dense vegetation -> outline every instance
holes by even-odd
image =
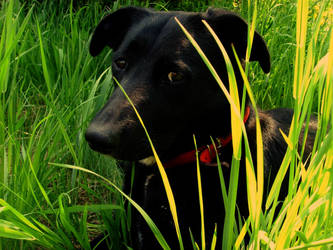
[[[254,215],[241,226],[234,224],[230,225],[230,244],[236,248],[243,245],[242,240],[247,230],[252,243],[264,248],[277,248],[321,246],[328,249],[333,243],[333,131],[332,105],[333,95],[333,36],[332,32],[333,6],[329,0],[291,1],[277,0],[257,1],[221,1],[217,0],[183,1],[137,1],[133,0],[101,1],[11,1],[0,2],[0,215],[0,249],[69,249],[81,247],[89,250],[89,240],[105,230],[110,233],[114,250],[130,244],[128,232],[130,218],[122,196],[109,182],[121,186],[122,174],[114,160],[91,151],[84,139],[84,132],[88,122],[107,100],[113,88],[112,74],[109,67],[112,53],[106,50],[95,60],[88,53],[89,40],[93,29],[104,15],[123,6],[136,5],[166,10],[204,11],[209,6],[226,8],[237,12],[250,22],[255,17],[256,30],[266,39],[272,58],[272,69],[270,75],[264,75],[257,65],[250,65],[248,76],[257,105],[262,108],[286,107],[295,108],[295,123],[287,141],[290,146],[281,169],[281,175],[288,167],[292,170],[289,178],[290,192],[277,217],[273,217],[276,201],[258,216]],[[306,170],[294,150],[302,121],[306,123],[310,113],[318,115],[319,127],[313,154]],[[93,171],[101,176],[86,171],[82,168]],[[274,186],[273,195],[279,190]],[[254,179],[254,186],[260,180]]]

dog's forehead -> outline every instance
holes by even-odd
[[[138,53],[153,52],[157,52],[161,53],[161,50],[166,50],[166,52],[170,54],[179,52],[181,50],[189,46],[189,43],[185,35],[177,23],[174,17],[176,17],[183,23],[188,23],[190,18],[196,14],[186,14],[175,12],[172,13],[157,13],[151,16],[145,18],[141,21],[131,27],[119,49],[124,52],[126,51],[130,53],[134,51],[134,52]]]

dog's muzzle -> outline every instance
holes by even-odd
[[[108,134],[102,129],[97,127],[92,124],[88,128],[85,134],[85,137],[90,147],[94,150],[99,152],[103,154],[109,154],[113,151],[112,149],[112,145],[110,142],[110,138]]]

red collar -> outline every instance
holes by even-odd
[[[192,150],[181,154],[170,160],[164,164],[163,163],[164,168],[170,168],[191,163],[196,162],[196,150]],[[213,142],[212,144],[199,147],[198,150],[200,162],[204,164],[205,165],[212,165],[213,162],[216,158],[216,151],[214,147],[214,146]],[[216,139],[215,143],[217,150],[217,151],[221,151],[221,149],[230,143],[232,139],[232,135],[231,134],[224,138],[220,137]],[[248,105],[245,110],[244,118],[244,122],[245,124],[248,119],[250,114],[250,108]]]

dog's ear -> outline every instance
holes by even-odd
[[[225,46],[227,51],[229,50],[229,54],[233,53],[231,49],[231,44],[233,44],[239,57],[244,59],[246,54],[247,43],[248,33],[248,26],[246,22],[240,17],[234,13],[227,11],[219,9],[215,9],[209,8],[203,16],[212,27],[224,46]],[[254,34],[250,58],[250,61],[258,61],[261,67],[266,74],[270,71],[270,57],[269,52],[265,43],[262,37],[256,32]]]
[[[102,51],[105,46],[108,46],[113,49],[116,50],[124,38],[129,29],[133,24],[138,23],[142,19],[147,16],[151,13],[150,11],[142,8],[132,7],[126,7],[118,10],[110,14],[103,18],[96,28],[91,39],[89,51],[92,56],[96,56]]]

